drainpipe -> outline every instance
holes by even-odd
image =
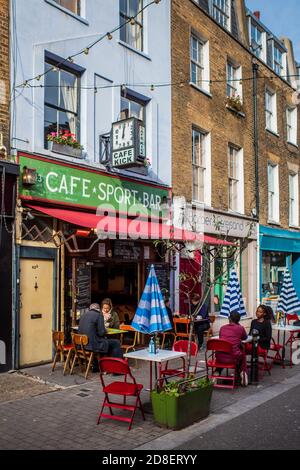
[[[252,63],[253,81],[253,140],[255,163],[255,185],[256,207],[256,212],[255,217],[257,221],[257,285],[257,300],[259,303],[260,295],[260,281],[261,283],[260,274],[260,248],[259,231],[260,209],[259,183],[259,154],[258,131],[258,114],[257,91],[257,85],[258,71],[259,67],[257,63]]]
[[[260,209],[259,186],[259,156],[258,133],[258,115],[257,108],[258,110],[257,101],[257,85],[258,69],[259,67],[257,63],[252,63],[253,81],[253,116],[254,120],[253,139],[254,148],[255,164],[255,183],[256,205],[256,218],[259,222],[260,214]]]

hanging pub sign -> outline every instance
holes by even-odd
[[[130,167],[143,166],[145,161],[146,155],[145,146],[146,148],[146,140],[145,142],[146,135],[144,123],[136,118],[129,118],[116,122],[112,124],[112,152],[111,150],[112,158],[112,167],[117,168],[126,168]]]

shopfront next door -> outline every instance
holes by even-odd
[[[54,264],[52,260],[30,259],[21,259],[20,270],[20,323],[19,328],[20,340],[20,344],[19,366],[25,366],[44,362],[48,362],[52,360],[52,336],[53,314],[53,287],[53,274]]]

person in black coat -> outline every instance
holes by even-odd
[[[80,319],[79,328],[79,334],[88,335],[89,341],[86,347],[87,350],[106,355],[112,357],[122,358],[123,356],[120,341],[116,339],[107,338],[106,335],[107,333],[104,324],[104,320],[103,315],[100,311],[100,307],[99,304],[92,304],[89,309],[89,310],[84,313]]]
[[[272,317],[269,309],[264,305],[259,305],[256,312],[256,319],[252,320],[250,328],[250,336],[253,330],[257,330],[259,333],[259,339],[258,343],[261,348],[267,350],[270,348],[270,344],[272,336],[272,327],[271,323]]]
[[[201,349],[203,345],[204,339],[204,334],[210,327],[210,323],[207,303],[203,304],[199,310],[199,306],[201,298],[199,294],[193,294],[191,301],[191,313],[194,318],[194,330],[197,336],[198,342],[198,348]],[[197,311],[197,316],[196,314]]]

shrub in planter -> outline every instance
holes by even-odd
[[[180,429],[190,425],[196,421],[206,418],[209,414],[211,398],[213,389],[213,384],[207,377],[195,378],[177,382],[172,382],[166,385],[161,390],[155,390],[151,392],[151,399],[155,422],[160,425],[175,429]]]

